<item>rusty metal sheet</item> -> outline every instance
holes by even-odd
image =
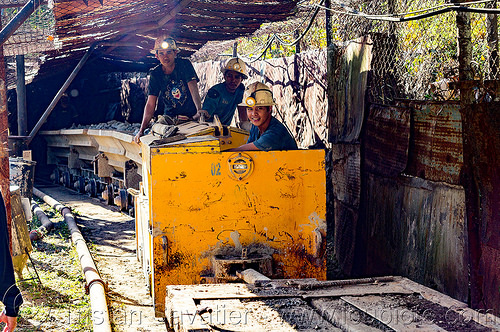
[[[378,174],[390,177],[394,177],[401,173],[406,167],[407,163],[410,134],[410,109],[392,106],[371,105],[365,128],[364,139],[364,164],[367,171]]]
[[[354,259],[354,254],[357,224],[359,212],[361,185],[360,162],[360,144],[334,144],[332,147],[332,168],[331,177],[334,200],[333,198],[334,205],[333,209],[334,213],[334,253],[340,269],[343,274],[348,275],[352,272]]]
[[[343,275],[352,275],[353,270],[356,241],[356,235],[357,225],[359,217],[359,210],[350,207],[335,199],[334,202],[335,226],[334,237],[334,251],[338,266]]]
[[[363,227],[366,231],[364,242],[366,246],[366,274],[371,275],[389,274],[406,276],[413,280],[436,289],[462,301],[466,301],[468,296],[468,249],[465,208],[465,192],[462,187],[429,181],[414,177],[402,177],[391,179],[369,174],[366,177],[366,216],[363,220]]]
[[[462,124],[462,120],[458,103],[448,102],[412,102],[408,105],[412,110],[412,128],[408,164],[406,171],[407,174],[417,176],[429,180],[446,182],[452,184],[460,184],[460,174],[463,164]]]
[[[349,143],[358,141],[364,117],[365,107],[365,96],[368,74],[371,68],[372,50],[373,43],[369,37],[362,37],[350,42],[347,46],[339,48],[336,52],[330,51],[328,52],[329,61],[333,61],[331,68],[328,68],[329,100],[329,141],[335,143]]]
[[[361,186],[360,163],[360,144],[334,144],[332,147],[332,179],[334,197],[341,202],[355,208],[359,208]]]
[[[473,305],[499,313],[500,307],[500,190],[500,102],[475,104],[463,110],[464,124],[464,159],[465,164],[464,173],[466,193],[469,197],[467,205],[470,243],[469,249],[471,257],[471,296]]]

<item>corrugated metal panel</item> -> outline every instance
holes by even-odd
[[[364,164],[367,171],[378,174],[390,177],[394,177],[401,173],[406,168],[408,155],[408,151],[410,132],[410,109],[391,106],[371,105],[370,109],[370,113],[366,122],[364,138],[365,155]]]
[[[47,59],[41,69],[48,72],[58,69],[63,65],[69,67],[82,56],[81,51],[86,49],[96,41],[122,42],[122,47],[108,46],[97,49],[96,54],[119,61],[139,61],[149,64],[154,57],[148,52],[153,46],[153,38],[162,35],[170,35],[176,38],[177,43],[181,50],[180,56],[189,56],[208,41],[217,40],[231,40],[243,35],[249,35],[259,28],[262,23],[267,22],[284,20],[295,13],[297,2],[292,0],[272,1],[233,1],[194,0],[190,1],[128,0],[104,0],[102,5],[99,0],[90,0],[86,2],[79,0],[56,0],[53,10],[56,22],[56,34],[62,44],[62,49],[47,53]]]
[[[333,68],[329,73],[329,107],[329,115],[328,119],[329,127],[329,141],[335,143],[350,143],[358,141],[364,117],[365,101],[365,95],[367,83],[368,73],[371,69],[370,65],[372,56],[372,43],[369,37],[364,37],[350,42],[346,47],[339,48],[335,55],[327,55],[333,58],[327,61],[334,61]]]
[[[412,102],[408,105],[412,110],[412,130],[410,138],[410,146],[408,162],[409,163],[405,173],[434,181],[440,181],[452,184],[460,184],[460,173],[463,165],[462,120],[460,113],[459,104],[450,102],[443,103],[433,102]]]
[[[471,257],[471,291],[472,305],[491,310],[500,313],[500,190],[500,102],[493,103],[475,104],[463,110],[464,118],[464,137],[465,179],[467,194],[469,196],[467,209],[468,213],[469,235],[471,242],[469,249]]]
[[[434,288],[462,301],[466,301],[468,294],[468,260],[465,206],[465,192],[463,187],[428,181],[419,178],[409,177],[391,179],[368,174],[366,186],[366,216],[365,220],[366,240],[367,274],[399,274]]]

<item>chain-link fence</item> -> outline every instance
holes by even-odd
[[[372,102],[391,103],[398,98],[428,100],[459,99],[458,93],[451,88],[449,83],[458,80],[458,51],[456,10],[452,10],[453,2],[438,0],[419,0],[415,1],[401,0],[375,1],[354,0],[332,1],[330,7],[332,38],[334,42],[341,44],[364,35],[370,35],[373,43],[372,78],[369,84],[369,98]],[[481,80],[498,78],[498,27],[496,15],[483,13],[470,13],[471,21],[471,42],[473,58],[472,67],[475,79]],[[480,1],[460,4],[468,8],[496,8],[496,1]]]
[[[54,26],[55,22],[53,13],[51,8],[44,4],[42,0],[35,0],[42,3],[34,5],[37,8],[30,16],[15,32],[3,45],[4,53],[6,56],[27,54],[32,53],[53,50],[57,47],[57,39]],[[27,1],[25,0],[0,0],[0,6],[2,9],[2,14],[1,18],[2,24],[4,28],[18,12]]]

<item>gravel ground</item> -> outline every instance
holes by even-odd
[[[108,304],[113,331],[167,331],[164,321],[154,317],[154,311],[143,273],[141,263],[137,260],[135,250],[135,226],[134,219],[129,216],[116,211],[94,199],[77,193],[58,186],[37,186],[38,189],[74,210],[78,214],[77,222],[87,242],[91,244],[91,250],[97,266],[103,280],[108,283]]]

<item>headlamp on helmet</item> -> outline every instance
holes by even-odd
[[[275,105],[272,92],[267,85],[257,82],[248,86],[247,90],[250,94],[244,99],[246,107],[263,106],[271,106]]]
[[[159,50],[169,50],[178,51],[178,49],[176,43],[174,39],[170,37],[165,37],[167,38],[159,38],[155,40],[154,50],[150,51],[154,54],[155,53]]]
[[[226,64],[223,70],[223,74],[230,70],[233,71],[240,73],[244,79],[248,78],[248,76],[246,72],[246,66],[242,59],[236,58],[231,58]]]

